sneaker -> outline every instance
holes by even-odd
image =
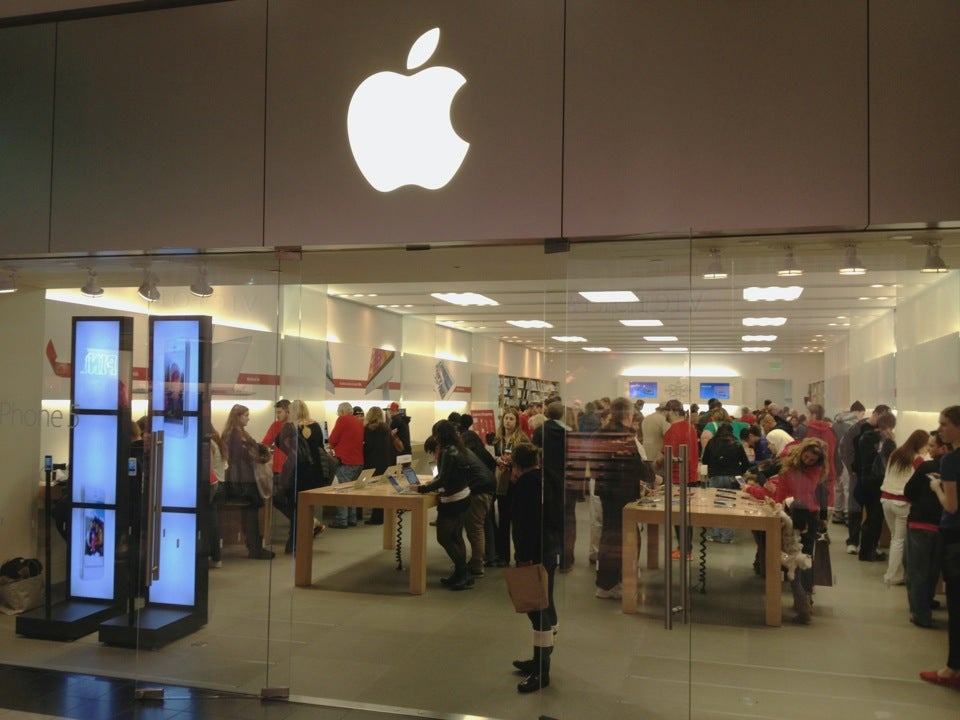
[[[858,546],[852,545],[847,545],[846,548],[846,553],[849,554],[854,555],[858,554],[859,550]]]
[[[622,599],[622,585],[619,583],[607,590],[597,587],[595,594],[595,598],[606,599]]]
[[[315,522],[313,530],[313,537],[316,538],[325,531],[326,527],[325,525],[321,523]]]
[[[846,524],[846,514],[841,511],[835,511],[832,516],[832,520],[831,521],[833,524],[844,525]]]
[[[222,568],[223,566],[223,562],[218,560],[219,561],[215,561],[211,560],[210,562],[209,560],[209,567],[215,569]]]

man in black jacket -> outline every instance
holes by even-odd
[[[533,432],[533,443],[543,451],[542,466],[558,484],[563,482],[566,457],[566,432],[572,429],[562,422],[564,415],[564,407],[562,401],[555,400],[547,405],[545,413],[548,419]],[[556,488],[558,495],[562,493],[564,500],[563,531],[563,551],[560,564],[560,572],[565,573],[572,569],[574,562],[574,548],[576,537],[576,505],[578,497],[583,495],[581,491]]]
[[[865,516],[861,529],[859,560],[864,561],[886,560],[886,554],[877,552],[877,544],[883,527],[883,515],[880,490],[883,480],[886,459],[896,447],[892,438],[897,418],[890,412],[877,416],[875,427],[871,424],[867,424],[858,441],[855,465],[858,481],[855,491],[857,500],[865,511]]]

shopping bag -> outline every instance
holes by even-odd
[[[825,533],[819,535],[814,545],[813,562],[813,582],[815,586],[833,586],[832,568],[829,551],[830,539]]]
[[[549,604],[548,591],[548,578],[546,570],[543,564],[532,564],[505,569],[504,574],[509,595],[514,605],[516,612],[522,613],[540,610],[547,608]]]

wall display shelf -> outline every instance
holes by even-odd
[[[543,402],[550,396],[556,393],[559,386],[559,381],[507,375],[499,375],[498,406],[500,415],[506,407],[523,407],[532,402]]]

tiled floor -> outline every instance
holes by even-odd
[[[528,619],[511,611],[499,570],[492,570],[469,592],[449,593],[438,582],[450,570],[443,551],[430,541],[427,595],[408,596],[406,572],[396,572],[392,552],[380,550],[379,526],[327,532],[314,544],[314,587],[293,589],[290,561],[258,562],[226,554],[223,568],[210,572],[210,620],[203,629],[158,651],[140,652],[100,645],[94,634],[69,644],[16,637],[12,618],[0,617],[0,662],[126,679],[116,682],[13,669],[10,680],[1,676],[0,720],[31,712],[71,717],[195,717],[360,719],[396,716],[530,720],[541,715],[564,720],[639,718],[718,720],[732,717],[794,719],[824,718],[957,720],[960,715],[960,693],[926,685],[916,672],[940,666],[946,655],[945,613],[936,614],[937,630],[921,630],[908,623],[904,588],[883,585],[881,564],[861,563],[834,544],[835,587],[818,589],[811,626],[763,627],[763,583],[752,573],[753,541],[739,532],[733,545],[708,545],[708,594],[693,593],[693,623],[665,631],[662,618],[663,572],[642,570],[639,614],[622,615],[617,602],[593,598],[593,574],[583,562],[558,580],[560,627],[550,687],[531,696],[517,695],[510,660],[529,655],[530,632]],[[133,678],[170,688],[162,704],[133,702]],[[258,701],[261,688],[289,686],[292,700],[309,704]],[[586,506],[579,506],[581,528],[586,528]],[[785,591],[782,604],[788,620],[790,597]],[[586,557],[585,531],[577,551]]]

